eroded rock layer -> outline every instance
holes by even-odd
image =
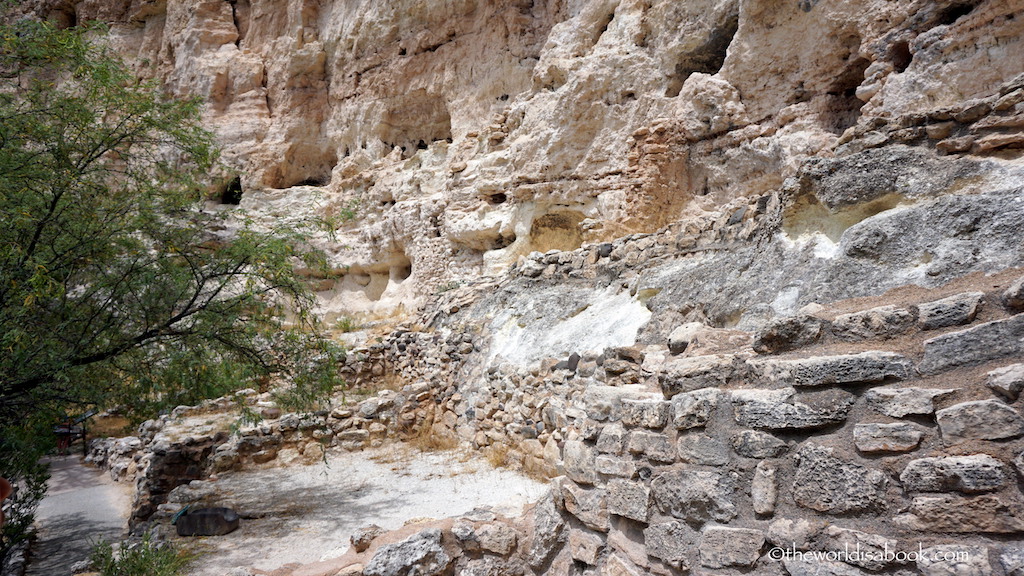
[[[193,435],[187,477],[312,458],[322,444],[348,449],[427,433],[460,441],[540,476],[557,477],[550,496],[521,521],[455,520],[373,548],[349,564],[298,569],[295,574],[503,574],[1014,575],[1024,572],[1022,372],[1024,223],[1024,2],[1017,0],[718,0],[369,1],[365,0],[41,0],[31,7],[68,25],[96,17],[111,24],[109,39],[143,76],[158,78],[174,94],[200,96],[224,150],[224,167],[211,184],[211,204],[249,212],[264,222],[321,220],[334,230],[312,238],[330,254],[334,272],[315,280],[325,317],[406,322],[349,356],[352,382],[396,388],[353,406],[311,416],[265,413],[266,421],[234,436]],[[136,520],[170,514],[175,459],[143,457]],[[173,418],[164,418],[137,442],[166,450]]]

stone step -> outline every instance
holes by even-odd
[[[989,322],[967,329],[938,336],[924,342],[924,356],[919,366],[921,374],[933,374],[961,366],[975,365],[1024,353],[1024,314],[1018,314],[1009,318]]]
[[[869,351],[864,353],[832,356],[822,356],[789,360],[752,360],[748,362],[754,375],[770,385],[813,387],[832,385],[870,383],[878,383],[890,380],[903,381],[913,374],[913,363],[902,355],[890,352],[878,351]]]

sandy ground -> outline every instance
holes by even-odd
[[[355,529],[372,523],[393,530],[413,519],[459,516],[476,508],[485,508],[507,516],[518,516],[526,504],[538,500],[548,486],[508,470],[493,468],[477,455],[472,460],[456,452],[423,453],[400,444],[360,452],[328,452],[325,463],[225,474],[216,479],[217,504],[234,508],[242,517],[240,528],[231,534],[216,537],[174,538],[179,545],[199,555],[190,572],[193,576],[221,576],[235,566],[272,570],[288,563],[309,563],[341,556],[349,548],[349,537]]]
[[[38,539],[32,548],[26,574],[30,576],[68,576],[72,565],[87,558],[97,541],[118,542],[123,538],[131,504],[131,485],[114,483],[106,472],[82,465],[77,455],[50,457],[51,478],[48,483],[48,492],[37,509],[36,520]]]

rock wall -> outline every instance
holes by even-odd
[[[515,574],[1014,575],[1024,573],[1020,373],[1024,201],[1024,3],[1019,0],[795,0],[538,0],[529,2],[305,0],[37,0],[24,6],[69,25],[95,17],[111,23],[109,40],[143,76],[160,79],[171,93],[204,97],[208,121],[224,147],[224,168],[210,181],[211,208],[248,211],[265,223],[325,221],[334,231],[310,237],[329,253],[335,271],[315,281],[325,318],[389,319],[398,328],[349,355],[352,380],[397,388],[354,406],[308,416],[264,412],[265,420],[228,440],[212,431],[149,430],[138,462],[141,517],[158,512],[176,482],[230,467],[298,462],[327,444],[349,449],[425,433],[454,438],[553,481],[553,493],[493,549],[474,547],[471,528],[448,524],[412,537],[407,549],[432,551],[418,560],[385,546],[368,551],[364,573]]]
[[[336,237],[320,236],[337,270],[319,284],[325,316],[358,315],[369,318],[415,312],[437,288],[498,272],[533,251],[568,250],[634,233],[651,233],[674,221],[719,217],[779,190],[811,161],[899,143],[954,156],[968,152],[990,158],[994,166],[1013,161],[1020,146],[1019,98],[1011,81],[1024,71],[1024,45],[1019,1],[720,1],[551,0],[505,3],[470,0],[431,3],[306,0],[36,0],[26,5],[67,25],[95,18],[111,23],[110,42],[130,58],[140,75],[159,78],[176,95],[199,95],[208,102],[207,117],[224,148],[224,170],[210,183],[213,202],[232,184],[242,187],[241,207],[271,220],[322,218],[338,228]],[[935,192],[957,192],[956,181]]]

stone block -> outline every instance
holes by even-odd
[[[907,513],[896,516],[894,520],[897,525],[914,530],[935,532],[966,533],[1014,534],[1024,532],[1024,504],[1017,498],[1012,499],[990,494],[968,497],[946,494],[931,496],[918,496],[914,497]]]
[[[1011,311],[1018,312],[1024,311],[1024,275],[1012,283],[1003,293],[1001,298],[1004,306]]]
[[[730,459],[727,445],[716,438],[698,432],[693,432],[679,437],[677,444],[677,452],[681,461],[694,464],[713,466],[719,466],[727,464]]]
[[[798,462],[794,475],[793,498],[801,506],[829,514],[842,514],[883,509],[885,502],[886,476],[882,472],[836,458],[833,449],[806,444],[799,449],[796,455]]]
[[[1014,408],[996,400],[983,400],[960,403],[937,412],[936,418],[943,436],[958,439],[998,440],[1018,437],[1024,434],[1024,419]]]
[[[760,551],[766,541],[763,532],[759,530],[714,526],[705,528],[700,538],[699,554],[701,565],[708,568],[750,567],[760,558]]]
[[[573,559],[588,565],[592,566],[596,565],[604,546],[604,542],[601,537],[593,533],[581,530],[574,529],[569,532],[569,547],[570,553]]]
[[[664,428],[667,422],[669,409],[669,402],[660,400],[644,400],[624,399],[621,401],[622,407],[622,422],[625,426],[658,429]]]
[[[1018,543],[1015,545],[1011,545],[1004,548],[999,556],[1000,563],[1008,576],[1024,576],[1024,543]]]
[[[598,451],[602,453],[615,454],[621,454],[625,447],[627,433],[620,423],[613,423],[605,426],[598,437],[596,445]]]
[[[1024,314],[1019,314],[1009,318],[989,322],[964,330],[941,335],[924,342],[924,356],[918,368],[922,374],[932,374],[960,366],[974,365],[992,360],[1021,355],[1024,351]]]
[[[966,456],[955,456],[940,458],[924,458],[910,461],[899,477],[905,489],[910,492],[944,492],[957,491],[970,494],[998,490],[1010,482],[1011,474],[1003,463],[987,454],[977,454]]]
[[[705,388],[697,390],[678,394],[671,399],[671,411],[673,418],[673,425],[678,429],[686,429],[705,426],[712,416],[716,408],[721,391],[714,388]]]
[[[427,529],[402,541],[380,547],[364,568],[363,573],[367,576],[405,576],[409,575],[436,576],[444,573],[454,560],[441,545],[442,534],[440,529]]]
[[[922,549],[916,564],[923,576],[991,576],[994,572],[988,560],[988,551],[985,547],[950,544],[945,544]]]
[[[368,548],[374,539],[386,532],[384,528],[374,524],[370,524],[359,528],[354,531],[350,537],[350,542],[353,548],[358,552],[363,552]]]
[[[735,376],[736,370],[734,365],[735,357],[731,355],[708,355],[674,359],[666,362],[662,368],[662,372],[657,376],[665,399],[671,399],[679,393],[690,392],[704,388],[720,388]]]
[[[878,338],[891,338],[908,332],[914,327],[916,318],[913,311],[889,305],[838,316],[832,321],[832,332],[839,339],[850,341]]]
[[[736,516],[737,511],[732,499],[736,480],[727,472],[681,469],[663,471],[652,478],[651,489],[654,500],[658,507],[663,513],[695,525],[699,525],[711,520],[727,522]]]
[[[638,431],[634,431],[629,433],[627,444],[627,450],[633,454],[642,455],[651,461],[667,463],[675,461],[676,457],[676,452],[671,443],[666,435],[652,432]]]
[[[731,442],[733,449],[737,454],[744,457],[761,459],[779,457],[789,449],[785,442],[766,432],[751,430],[744,430],[732,435]]]
[[[516,547],[518,536],[517,531],[512,526],[502,523],[490,523],[476,528],[476,539],[481,549],[498,555],[505,556],[511,553]]]
[[[952,326],[968,324],[974,321],[984,301],[984,292],[967,292],[934,301],[923,303],[918,306],[919,313],[918,324],[922,330],[929,330]]]
[[[924,432],[914,425],[907,423],[881,424],[870,423],[855,425],[853,433],[855,445],[859,451],[866,453],[894,452],[894,453],[910,451],[916,449],[924,436]]]
[[[670,334],[668,338],[668,345],[669,351],[673,354],[679,354],[685,351],[690,344],[695,340],[700,331],[705,328],[704,324],[697,322],[689,322],[675,328]]]
[[[770,515],[774,513],[778,497],[778,490],[776,477],[777,473],[777,468],[775,464],[762,459],[755,468],[751,486],[751,496],[753,508],[757,515]]]
[[[935,412],[934,399],[951,394],[956,391],[949,389],[924,389],[910,387],[912,388],[875,388],[868,391],[865,395],[868,405],[877,412],[896,418],[901,418],[908,415],[926,415]]]
[[[794,388],[789,387],[776,390],[737,390],[732,392],[735,421],[744,426],[774,430],[789,430],[812,429],[844,421],[855,401],[855,396],[842,390],[833,389],[797,395]]]
[[[696,535],[689,527],[679,521],[670,521],[665,523],[653,524],[646,528],[643,532],[648,555],[663,561],[670,565],[685,571],[691,566],[691,554],[696,548]]]
[[[827,526],[825,522],[804,518],[779,518],[770,523],[767,533],[767,538],[770,543],[780,548],[787,548],[801,550],[807,550],[819,540],[819,535],[823,533]]]
[[[826,533],[827,537],[826,550],[844,554],[845,561],[854,565],[873,571],[878,571],[889,567],[895,563],[895,558],[890,560],[886,558],[886,554],[894,554],[900,550],[898,541],[878,534],[865,533],[860,531],[842,528],[832,525],[827,528]]]
[[[1024,387],[1024,364],[1019,363],[991,371],[987,375],[986,385],[1001,396],[1005,398],[1010,402],[1016,401]]]
[[[525,555],[528,565],[535,569],[544,565],[552,555],[566,541],[566,524],[556,506],[553,491],[549,491],[534,507],[532,513],[532,538]]]
[[[889,352],[869,351],[856,354],[814,357],[790,360],[755,360],[750,362],[752,371],[770,384],[805,387],[882,382],[886,380],[905,380],[913,371],[913,363],[902,355]]]
[[[620,420],[622,416],[622,400],[627,399],[662,399],[638,386],[588,386],[585,391],[583,397],[583,406],[587,416],[596,421]]]
[[[586,526],[596,531],[607,532],[610,528],[610,523],[607,502],[607,491],[603,488],[587,488],[579,486],[562,478],[558,484],[566,511],[578,519]]]
[[[582,484],[593,484],[597,482],[598,478],[595,461],[597,453],[596,449],[579,440],[569,440],[564,443],[563,454],[563,462],[566,475],[575,482]]]
[[[755,333],[752,346],[755,351],[761,354],[772,354],[795,349],[815,343],[821,338],[827,322],[812,315],[803,314],[798,316],[776,318],[771,320]]]
[[[637,466],[632,460],[615,456],[603,455],[599,455],[596,459],[596,468],[598,473],[606,475],[627,478],[632,478],[637,475]]]
[[[868,576],[870,573],[845,563],[828,560],[821,560],[811,557],[795,555],[784,557],[782,562],[788,576]]]
[[[607,487],[607,508],[609,513],[646,523],[648,521],[650,504],[650,488],[643,483],[626,480],[612,480]]]

